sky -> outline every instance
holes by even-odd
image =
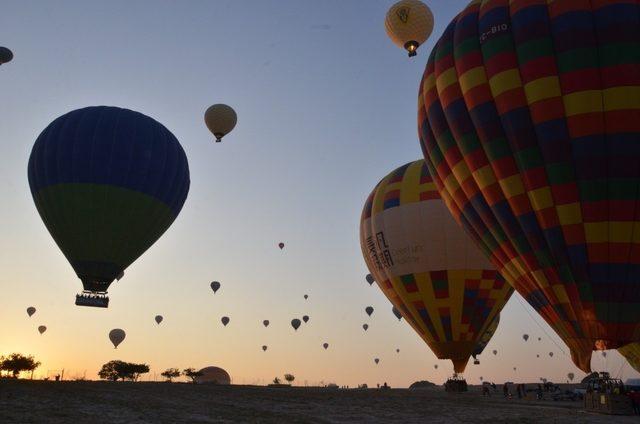
[[[158,379],[166,367],[225,367],[237,384],[265,384],[287,372],[295,375],[297,384],[335,383],[345,385],[386,383],[399,388],[424,379],[441,383],[453,372],[450,362],[438,360],[406,322],[398,322],[381,290],[364,282],[367,271],[359,246],[359,217],[367,195],[381,178],[397,167],[421,157],[416,128],[417,89],[430,50],[447,23],[468,0],[431,0],[436,22],[434,34],[413,60],[391,43],[384,31],[384,15],[393,2],[385,0],[172,1],[42,2],[3,0],[0,18],[0,44],[13,49],[14,61],[0,67],[0,225],[3,231],[0,240],[0,354],[19,352],[33,355],[43,363],[34,375],[40,378],[65,370],[65,377],[95,379],[101,364],[113,359],[149,363],[152,371],[143,379]],[[126,271],[125,279],[111,285],[109,309],[75,307],[74,297],[82,285],[44,227],[31,198],[26,172],[29,153],[37,136],[53,119],[71,110],[92,105],[112,105],[136,110],[155,118],[175,134],[188,155],[192,185],[182,213],[162,238]],[[481,364],[467,366],[467,381],[538,381],[540,377],[563,382],[568,372],[584,375],[571,364],[566,346],[517,294],[503,310],[499,329],[481,357]],[[203,122],[203,111],[213,103],[229,103],[238,113],[238,126],[222,143],[215,143]],[[615,351],[605,358],[594,354],[593,367],[625,378],[638,376]],[[115,351],[106,336],[112,327],[126,330],[127,339]],[[307,314],[311,320],[295,333],[288,322]],[[223,287],[214,295],[208,284],[219,280]],[[33,318],[26,315],[28,305],[38,308]],[[376,310],[370,319],[363,310],[370,305]],[[232,320],[225,328],[219,321],[225,314]],[[49,328],[41,337],[36,330],[40,324]],[[153,321],[156,314],[165,316],[161,326]],[[532,336],[526,344],[521,338],[524,332]]]

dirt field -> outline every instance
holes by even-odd
[[[639,423],[638,417],[616,417],[593,415],[581,411],[581,402],[526,401],[508,400],[496,395],[484,399],[477,387],[464,394],[446,394],[441,388],[425,390],[336,390],[313,388],[273,388],[242,386],[222,386],[157,383],[60,382],[1,380],[0,385],[0,423],[174,423],[178,422],[203,423],[245,422],[250,423],[334,423],[355,422],[378,423],[523,423]]]

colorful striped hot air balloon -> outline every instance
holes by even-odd
[[[618,350],[625,358],[628,362],[636,371],[640,372],[640,343],[631,343],[633,344],[626,345],[618,349]]]
[[[591,350],[617,348],[640,339],[640,224],[640,92],[640,3],[622,0],[570,1],[486,0],[473,2],[449,24],[431,54],[420,86],[418,122],[422,147],[429,168],[447,207],[506,278],[570,347],[574,363],[585,372],[590,371]]]
[[[514,291],[486,260],[452,218],[440,198],[423,160],[419,160],[400,167],[384,178],[376,187],[367,200],[362,214],[360,232],[361,247],[365,261],[380,288],[407,321],[429,346],[439,359],[451,359],[456,373],[463,372],[470,357],[484,333]]]
[[[40,134],[33,147],[28,166],[28,175],[32,196],[45,225],[81,280],[86,293],[77,296],[75,304],[106,307],[109,299],[104,296],[111,282],[122,277],[125,269],[149,248],[169,227],[178,215],[186,199],[190,183],[187,158],[180,144],[171,132],[155,120],[140,113],[115,107],[98,106],[75,110],[56,119]]]

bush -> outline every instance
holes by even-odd
[[[129,363],[119,360],[113,360],[104,364],[98,374],[101,379],[116,381],[120,379],[123,381],[127,379],[131,381],[137,381],[141,374],[149,372],[149,366],[146,364],[141,364]]]
[[[435,387],[435,384],[431,382],[424,380],[422,381],[418,381],[411,384],[409,388],[411,389],[422,388]]]

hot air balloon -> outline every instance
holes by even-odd
[[[513,367],[513,370],[515,371],[518,369],[515,367]]]
[[[221,286],[220,282],[216,281],[212,281],[210,285],[211,289],[213,290],[214,294],[219,290]]]
[[[374,361],[377,365],[379,362],[379,358],[375,358]]]
[[[28,316],[30,317],[36,312],[36,308],[31,306],[32,307],[28,307],[26,311],[27,311]]]
[[[574,373],[571,372],[567,374],[568,379],[571,381],[573,381],[575,376]]]
[[[0,65],[10,62],[13,58],[13,54],[11,50],[5,47],[0,47]]]
[[[472,353],[472,357],[474,358],[474,364],[478,364],[480,363],[476,356],[481,354],[493,336],[497,329],[500,320],[500,316],[496,314],[496,316],[492,322],[480,338]]]
[[[43,325],[42,325],[38,327],[38,330],[41,335],[47,330],[47,327]]]
[[[541,341],[541,337],[538,337],[538,341]]]
[[[605,358],[606,358],[607,354],[608,353],[604,351],[600,352],[602,353],[602,357]]]
[[[375,281],[374,277],[370,274],[367,274],[365,278],[367,283],[370,285],[372,285]]]
[[[628,362],[636,371],[640,372],[640,343],[635,343],[627,345],[617,349],[625,358]]]
[[[221,319],[222,324],[225,326],[230,322],[230,318],[226,316],[223,316]]]
[[[107,289],[113,281],[122,277],[125,269],[150,247],[169,227],[178,215],[186,199],[190,185],[187,158],[178,140],[160,123],[138,112],[114,107],[99,106],[75,110],[56,119],[40,134],[32,149],[28,166],[28,176],[32,197],[45,225],[83,283],[83,294],[76,296],[76,305],[108,307]]]
[[[367,325],[366,323],[362,325],[362,328],[365,330],[363,331],[367,331],[368,327],[369,329],[368,323]]]
[[[126,335],[125,331],[121,329],[112,329],[109,333],[109,338],[113,345],[114,345],[114,349],[117,349],[118,345],[122,343],[125,339]]]
[[[263,323],[264,326],[267,327],[268,327],[269,323],[269,320],[264,320]]]
[[[434,25],[434,18],[432,13],[428,6],[419,0],[401,0],[393,5],[387,13],[385,20],[385,27],[387,34],[394,44],[408,51],[409,58],[415,56],[417,48],[426,41],[432,33]]]
[[[434,367],[434,369],[438,369],[438,364],[435,364]]]
[[[370,306],[368,306],[365,308],[365,312],[366,312],[368,316],[371,316],[374,311],[374,308]]]
[[[524,341],[528,341],[529,337],[529,335],[527,334],[523,334],[522,338],[523,338]]]
[[[537,354],[536,357],[539,358],[539,354]]]
[[[215,137],[215,142],[220,142],[222,138],[233,130],[237,122],[237,116],[235,111],[230,106],[223,104],[214,104],[205,111],[204,117],[205,123],[208,128]]]
[[[403,319],[402,318],[402,316],[399,310],[394,306],[392,308],[392,312],[396,317],[399,320]]]
[[[267,346],[265,345],[263,345],[262,348],[263,351],[266,351],[267,350]]]
[[[329,346],[329,344],[327,343],[323,343],[323,348],[326,350]]]
[[[155,317],[155,321],[158,325],[163,321],[163,317],[160,315],[156,315]]]
[[[493,350],[492,353],[495,355],[497,355],[497,350]]]
[[[285,244],[281,242],[278,244],[278,247],[282,250],[284,248]]]
[[[361,247],[367,266],[385,295],[439,358],[453,360],[455,373],[462,373],[480,339],[511,295],[513,290],[473,245],[470,240],[450,215],[437,192],[422,159],[405,165],[393,171],[379,183],[368,198],[362,214],[360,232]]]
[[[308,295],[306,293],[304,296],[305,301],[306,300],[308,299]]]
[[[400,351],[400,349],[396,349],[396,352],[399,353]]]
[[[307,323],[309,320],[309,316],[305,315],[302,318],[302,320],[305,322],[303,323]]]
[[[298,319],[292,319],[291,321],[291,325],[297,332],[297,330],[300,326],[301,325],[301,321]]]
[[[479,377],[480,381],[483,381],[483,376],[481,376]]]
[[[640,59],[627,53],[640,41],[637,4],[623,0],[592,2],[523,2],[516,7],[510,2],[489,0],[472,2],[449,25],[431,53],[420,87],[418,121],[422,150],[437,187],[449,209],[502,274],[557,333],[570,349],[573,362],[582,370],[589,373],[592,350],[616,348],[640,340],[640,255],[636,255],[640,242],[634,231],[640,195],[639,184],[640,151],[635,147],[640,131],[640,104],[636,90],[640,83]]]
[[[549,352],[549,356],[552,357],[553,357],[553,352]]]

